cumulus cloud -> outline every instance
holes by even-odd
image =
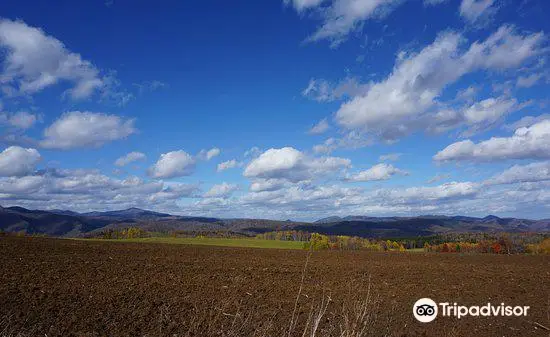
[[[40,29],[29,26],[21,21],[13,21],[6,19],[0,19],[0,46],[5,52],[2,77],[2,82],[14,86],[16,90],[23,94],[33,94],[61,81],[71,82],[74,86],[68,90],[68,94],[75,99],[87,98],[95,91],[103,86],[103,81],[99,74],[99,70],[88,61],[82,59],[80,55],[69,51],[62,42],[51,36],[47,35]]]
[[[24,148],[17,146],[10,146],[2,151],[0,154],[0,176],[22,176],[30,173],[34,171],[36,166],[41,159],[41,156],[36,149],[28,148]]]
[[[527,127],[545,120],[550,120],[550,114],[542,114],[538,116],[525,116],[523,117],[519,120],[510,124],[504,125],[504,129],[511,131],[513,131],[520,128]]]
[[[271,178],[273,179],[256,179],[251,183],[250,188],[249,188],[251,192],[272,191],[281,189],[283,187],[291,185],[287,180],[283,179]]]
[[[304,160],[305,155],[296,149],[289,147],[278,149],[270,149],[261,154],[258,158],[254,159],[245,169],[244,176],[248,177],[269,178],[273,178],[286,177],[289,173],[294,174],[293,169],[301,164]],[[296,178],[292,176],[292,179],[297,181],[306,179],[303,176],[307,174],[307,168],[301,168],[295,171],[297,171],[301,177]]]
[[[148,171],[149,175],[155,178],[171,178],[191,175],[194,172],[196,161],[193,157],[183,150],[179,150],[161,154],[159,159]]]
[[[351,198],[360,197],[361,192],[357,189],[342,187],[337,185],[323,186],[292,185],[283,189],[271,190],[264,190],[248,193],[237,201],[244,205],[252,205],[257,207],[274,208],[309,209],[310,212],[315,212],[327,207],[334,208],[336,203],[348,200],[352,202]]]
[[[501,123],[508,115],[527,106],[531,102],[520,103],[515,99],[502,96],[488,98],[457,109],[447,108],[441,109],[427,120],[427,131],[434,133],[440,133],[461,127],[467,128],[460,135],[464,137],[467,137]]]
[[[221,200],[217,199],[207,202],[200,200],[194,206],[194,211],[200,214],[211,212],[239,217],[246,216],[282,219],[289,218],[301,218],[312,219],[334,215],[345,216],[351,214],[376,214],[380,215],[442,213],[446,213],[479,212],[483,214],[498,207],[508,206],[512,198],[492,203],[486,199],[494,196],[485,196],[486,189],[482,189],[478,183],[468,182],[455,182],[431,187],[385,188],[370,191],[366,191],[360,188],[351,188],[338,185],[318,186],[306,183],[290,184],[283,182],[284,186],[280,188],[251,190],[245,195],[235,198]]]
[[[332,184],[320,186],[308,182],[292,183],[285,179],[271,179],[273,184],[280,183],[282,187],[253,189],[242,195],[236,196],[229,191],[235,188],[228,183],[201,193],[196,185],[143,180],[137,177],[129,177],[125,179],[116,179],[106,176],[95,170],[72,170],[50,169],[36,172],[32,175],[19,177],[0,177],[0,200],[3,206],[17,205],[29,208],[58,208],[79,211],[108,210],[137,207],[178,214],[226,217],[241,217],[312,220],[332,215],[346,216],[350,214],[381,215],[459,214],[464,213],[480,215],[491,213],[513,212],[526,207],[544,207],[550,200],[547,181],[532,182],[522,182],[509,188],[505,185],[493,185],[471,182],[454,182],[430,187],[418,186],[367,190]]]
[[[22,176],[18,177],[0,178],[0,189],[2,192],[0,195],[9,196],[19,195],[23,198],[27,197],[28,194],[37,192],[43,186],[44,182],[44,176]]]
[[[348,34],[361,28],[364,21],[370,19],[383,17],[393,10],[402,0],[331,0],[328,6],[320,6],[326,1],[314,0],[283,0],[287,4],[291,3],[298,12],[302,12],[306,10],[319,10],[323,22],[316,32],[307,39],[311,41],[329,40],[332,47],[336,47],[342,42],[347,39]]]
[[[73,111],[64,114],[44,131],[44,137],[40,144],[43,148],[60,149],[71,149],[83,147],[99,147],[109,142],[125,138],[137,131],[134,127],[135,119],[124,119],[118,116],[101,113]]]
[[[328,122],[326,118],[321,120],[310,129],[308,133],[311,134],[315,135],[317,134],[321,134],[327,131],[329,128],[330,127]]]
[[[15,128],[24,130],[32,127],[40,118],[35,114],[30,113],[25,111],[20,111],[15,113],[0,112],[0,125],[4,124]]]
[[[178,210],[177,202],[183,198],[189,198],[198,197],[198,187],[192,184],[170,183],[159,181],[146,181],[134,176],[123,179],[115,179],[104,175],[94,170],[48,170],[34,175],[20,177],[0,178],[0,188],[4,193],[0,198],[5,203],[42,209],[46,208],[69,209],[77,211],[108,210],[135,207],[171,211]]]
[[[464,118],[466,124],[471,127],[462,134],[466,136],[493,125],[504,120],[511,113],[519,109],[522,105],[518,104],[517,99],[510,99],[503,97],[496,98],[489,98],[473,104],[462,111],[460,116]]]
[[[217,171],[220,172],[224,171],[225,170],[237,167],[237,166],[241,164],[234,159],[227,161],[218,164],[217,167]]]
[[[550,120],[544,120],[527,127],[523,127],[516,130],[512,136],[508,137],[493,137],[488,140],[480,142],[476,144],[470,140],[466,140],[454,143],[448,146],[434,156],[434,160],[439,161],[490,161],[514,159],[543,159],[550,158]]]
[[[489,123],[493,123],[512,111],[516,106],[518,102],[514,99],[508,99],[502,97],[498,98],[489,98],[476,103],[465,109],[464,116],[467,122],[471,124]]]
[[[207,191],[204,195],[204,197],[211,198],[226,198],[230,196],[234,192],[238,189],[238,185],[234,184],[229,184],[225,182],[223,182],[223,183],[212,186],[210,190]]]
[[[459,10],[461,15],[467,22],[472,23],[477,23],[481,21],[479,20],[487,19],[491,16],[496,12],[497,8],[494,4],[495,4],[495,0],[462,0]]]
[[[209,160],[219,155],[221,151],[217,148],[214,148],[207,151],[206,156],[207,160]]]
[[[221,153],[221,150],[218,148],[213,148],[209,150],[201,150],[198,155],[197,157],[202,160],[209,160],[217,156]]]
[[[463,36],[455,32],[447,32],[439,35],[433,43],[415,54],[400,53],[395,66],[389,77],[380,82],[372,84],[366,94],[358,96],[343,104],[336,113],[336,122],[346,129],[354,129],[373,134],[385,140],[394,140],[417,130],[436,129],[443,126],[460,125],[464,121],[460,118],[455,119],[456,112],[451,109],[444,111],[436,105],[439,96],[444,88],[468,73],[481,70],[503,70],[521,65],[524,61],[540,52],[538,47],[543,39],[542,32],[524,36],[516,34],[512,26],[503,26],[484,41],[472,43],[465,51],[461,48],[465,41]]]
[[[366,170],[361,171],[355,174],[351,175],[346,178],[347,181],[356,182],[362,182],[375,181],[388,180],[393,176],[397,174],[402,175],[408,175],[408,172],[402,170],[397,168],[390,164],[381,163],[373,166]]]
[[[535,182],[550,181],[550,161],[544,161],[542,162],[531,163],[526,165],[515,165],[508,169],[494,176],[486,181],[486,184],[492,185],[495,184],[511,184],[531,182]]]
[[[435,201],[449,199],[457,199],[474,196],[476,194],[480,191],[480,184],[472,182],[450,182],[441,185],[430,187],[420,186],[422,187],[412,187],[401,189],[378,190],[375,194],[380,197],[388,199],[398,203],[424,202],[429,201]]]
[[[146,155],[143,153],[134,151],[127,154],[119,158],[115,161],[115,165],[119,167],[122,167],[127,165],[133,162],[146,159]]]
[[[356,149],[368,146],[372,144],[372,141],[369,139],[364,137],[364,135],[358,132],[354,131],[350,131],[341,137],[331,137],[325,140],[322,144],[318,144],[313,146],[313,152],[320,154],[328,154],[337,149],[343,148],[344,149]]]
[[[351,166],[351,160],[337,157],[320,157],[318,158],[310,157],[299,151],[291,147],[285,147],[278,149],[270,149],[261,154],[259,157],[251,161],[245,169],[244,176],[249,178],[272,179],[284,179],[294,183],[311,179],[317,176],[334,172]]]

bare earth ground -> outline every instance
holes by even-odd
[[[50,239],[0,237],[0,336],[224,336],[280,336],[288,333],[307,253],[299,250],[285,250],[128,243],[96,242]],[[366,336],[548,336],[550,332],[535,324],[550,327],[550,256],[461,255],[453,254],[341,252],[314,252],[309,261],[296,311],[297,323],[290,335],[301,336],[310,313],[317,314],[323,298],[327,304],[326,311],[318,321],[319,325],[316,336],[338,336],[347,331],[350,337],[358,305],[368,299],[367,313],[355,328],[362,326]],[[438,302],[447,301],[467,305],[483,305],[489,302],[531,306],[528,316],[521,318],[499,317],[467,317],[462,319],[439,317],[432,323],[417,323],[412,314],[412,305],[419,297],[429,297]]]

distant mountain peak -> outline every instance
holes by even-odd
[[[336,222],[341,220],[341,217],[337,216],[332,216],[324,218],[315,221],[315,223],[327,223]]]
[[[154,211],[150,211],[135,207],[131,207],[125,210],[128,211],[139,211],[148,212],[152,212]]]

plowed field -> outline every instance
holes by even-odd
[[[550,256],[463,255],[451,254],[343,252],[313,252],[303,274],[307,252],[298,250],[287,250],[106,242],[32,238],[0,237],[0,336],[284,336],[302,336],[306,325],[310,337],[313,324],[319,322],[315,336],[360,336],[356,332],[360,329],[367,336],[549,336],[550,318]],[[422,297],[428,297],[438,302],[456,302],[462,305],[484,305],[488,302],[498,304],[530,306],[527,317],[437,317],[432,323],[418,323],[412,315],[413,302]]]

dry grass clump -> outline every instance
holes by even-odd
[[[225,298],[201,307],[196,307],[192,316],[186,325],[184,334],[176,333],[177,336],[254,336],[345,337],[391,336],[391,316],[387,317],[387,331],[374,330],[374,323],[381,318],[375,309],[379,302],[379,298],[373,293],[371,277],[365,277],[360,280],[350,280],[348,293],[335,301],[331,295],[330,289],[321,289],[316,296],[312,296],[304,294],[305,281],[307,273],[307,269],[311,253],[308,253],[303,269],[292,312],[288,312],[280,308],[273,308],[267,317],[265,307],[260,308],[255,302],[246,300],[251,294],[247,293],[240,298]],[[169,316],[163,316],[162,320],[169,320]]]

